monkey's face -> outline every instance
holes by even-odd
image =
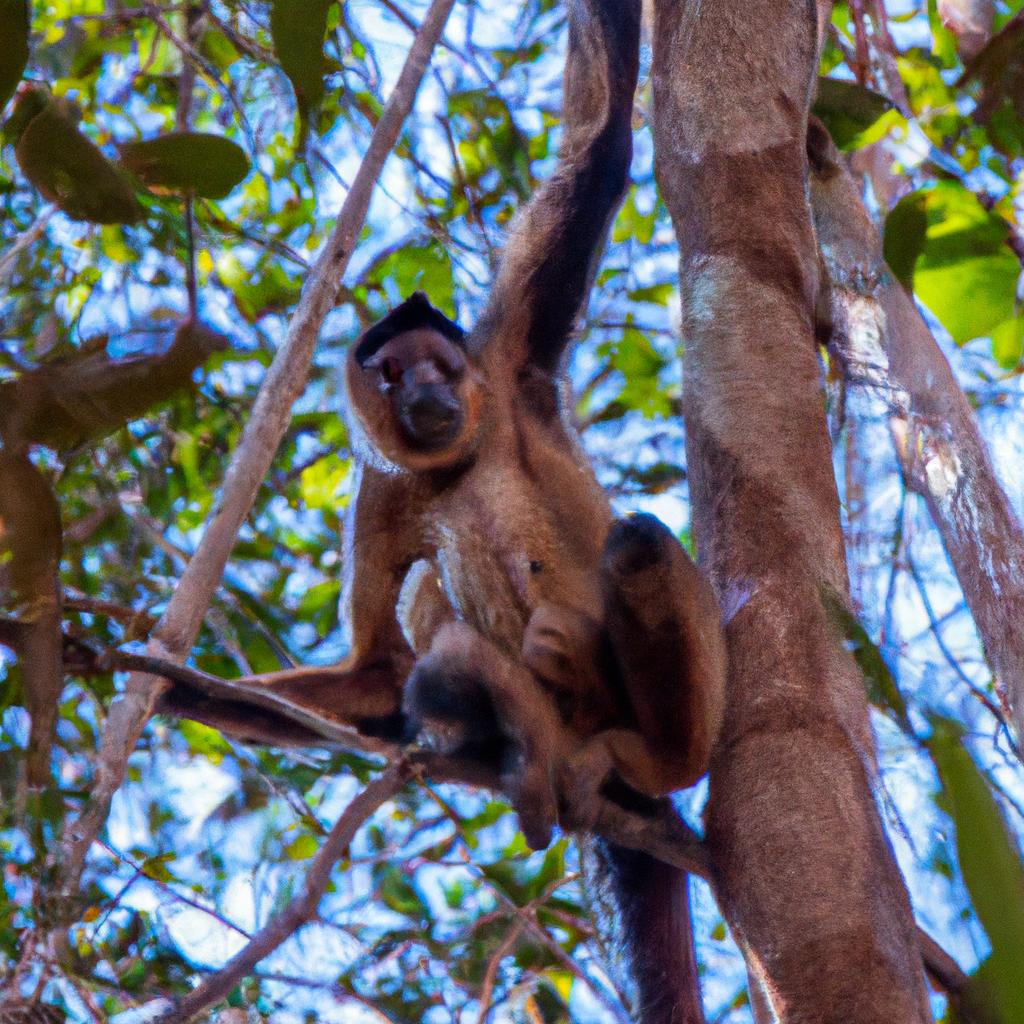
[[[460,347],[430,328],[418,328],[394,336],[361,363],[350,369],[349,380],[351,401],[371,444],[388,460],[413,471],[453,465],[467,456],[475,443],[480,408],[478,376]]]
[[[466,373],[466,361],[460,350],[433,331],[419,330],[398,336],[387,343],[372,357],[364,363],[364,371],[374,374],[376,387],[390,403],[397,426],[406,443],[415,450],[430,453],[448,448],[459,437],[465,417],[460,392],[460,384]]]

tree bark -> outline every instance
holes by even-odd
[[[980,634],[1001,695],[1010,710],[1019,755],[1024,732],[1024,532],[997,477],[972,410],[947,361],[914,302],[885,264],[880,235],[863,205],[857,187],[822,125],[812,120],[808,141],[812,206],[825,276],[821,317],[827,320],[829,343],[850,383],[874,388],[887,405],[896,451],[907,485],[923,496],[940,535]]]
[[[931,1019],[909,900],[873,799],[874,756],[864,683],[824,605],[825,593],[847,598],[847,574],[815,336],[818,254],[807,200],[806,123],[817,58],[815,5],[809,0],[756,0],[740,5],[721,0],[656,0],[653,74],[656,171],[679,237],[685,354],[683,407],[696,539],[726,606],[740,607],[726,628],[731,658],[726,723],[711,766],[707,834],[718,901],[777,1020],[785,1022],[923,1022]]]

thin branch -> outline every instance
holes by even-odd
[[[168,883],[145,873],[143,865],[137,863],[131,858],[101,840],[101,844],[111,856],[133,869],[134,874],[115,896],[111,898],[110,903],[103,915],[96,923],[92,932],[92,939],[95,940],[100,931],[102,925],[119,904],[128,890],[141,879],[164,893],[175,901],[205,914],[224,928],[232,931],[248,940],[253,937],[250,933],[212,907],[207,906],[178,891]]]
[[[617,1021],[624,1022],[628,1020],[624,1013],[617,992],[610,993],[594,979],[588,976],[573,958],[549,933],[537,918],[536,906],[548,897],[543,894],[535,900],[521,907],[517,905],[497,887],[492,889],[496,898],[535,939],[542,944],[566,972],[576,977],[585,984],[608,1013]],[[559,880],[551,887],[552,891],[566,880]]]
[[[516,943],[526,926],[526,922],[522,918],[517,918],[489,960],[482,986],[481,994],[479,998],[480,1008],[476,1024],[485,1024],[492,1007],[493,992],[500,963]]]
[[[313,919],[337,861],[344,856],[358,830],[380,806],[399,792],[408,777],[410,769],[406,762],[399,761],[391,766],[354,798],[336,822],[311,864],[300,893],[221,969],[206,979],[168,1013],[158,1018],[160,1024],[183,1024],[224,999],[255,967],[301,927]]]
[[[65,611],[74,611],[109,618],[121,624],[133,637],[147,635],[156,623],[156,617],[143,610],[138,610],[112,601],[94,598],[83,595],[65,595],[62,604]]]
[[[965,671],[957,658],[948,646],[942,634],[942,630],[925,583],[914,561],[908,554],[905,560],[906,568],[916,587],[931,628],[931,633],[940,652],[952,670],[977,700],[986,708],[1006,734],[1009,744],[1013,749],[1014,741],[1009,724],[1000,707],[990,698],[984,692]]]
[[[310,275],[284,341],[267,371],[251,414],[229,464],[224,483],[197,550],[187,566],[149,645],[149,652],[182,662],[193,646],[206,610],[216,591],[242,523],[248,515],[290,421],[292,405],[304,389],[320,329],[335,299],[339,280],[344,273],[366,219],[372,194],[408,115],[438,39],[454,5],[454,0],[434,0],[413,42],[396,85],[384,109],[333,230]],[[128,759],[167,684],[137,673],[128,680],[123,694],[112,705],[103,734],[91,800],[78,820],[67,827],[62,842],[62,892],[68,906],[77,892],[89,848],[105,823],[113,795],[122,784]]]
[[[18,236],[4,254],[0,258],[0,283],[5,282],[10,275],[21,253],[31,246],[44,232],[52,216],[56,213],[57,207],[51,206],[44,210],[29,228]]]

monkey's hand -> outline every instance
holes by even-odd
[[[614,699],[607,684],[608,662],[601,625],[585,613],[563,606],[541,605],[534,610],[527,625],[522,648],[524,664],[553,694],[563,719],[573,731],[584,735],[594,732],[614,716]]]

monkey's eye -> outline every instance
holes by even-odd
[[[379,367],[379,373],[382,380],[388,384],[395,384],[400,381],[402,374],[402,369],[400,361],[393,357],[387,357],[381,363]]]

